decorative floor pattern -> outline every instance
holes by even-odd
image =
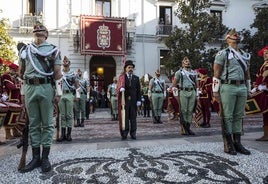
[[[253,183],[259,184],[268,182],[268,154],[251,149],[252,155],[248,156],[243,155],[231,156],[222,152],[222,147],[221,143],[205,143],[193,144],[184,144],[168,146],[160,146],[137,148],[127,148],[111,149],[91,150],[84,146],[75,145],[71,146],[69,150],[54,152],[50,155],[50,159],[53,164],[53,170],[45,174],[40,173],[40,168],[29,173],[21,174],[16,171],[16,165],[19,159],[19,155],[10,156],[0,161],[1,169],[0,183],[47,183],[86,184],[90,183],[107,184],[115,184],[119,183],[130,184],[154,184],[197,183],[231,183],[242,184]],[[8,165],[3,163],[9,163]]]

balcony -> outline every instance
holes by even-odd
[[[37,21],[43,24],[43,17],[41,16],[33,16],[29,14],[25,14],[20,20],[19,31],[21,33],[32,33],[33,29],[34,26]]]
[[[161,25],[161,24],[157,26],[156,29],[156,36],[162,37],[166,37],[170,35],[173,29],[173,26],[171,25]]]

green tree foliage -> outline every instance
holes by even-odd
[[[218,50],[216,48],[206,49],[206,46],[211,43],[213,43],[223,37],[227,30],[226,26],[224,26],[218,18],[210,15],[209,9],[210,5],[210,0],[201,0],[197,1],[193,0],[179,0],[178,3],[178,8],[175,13],[183,25],[175,28],[172,33],[165,41],[165,43],[170,50],[169,57],[165,62],[166,67],[169,68],[174,69],[174,68],[178,69],[184,56],[188,56],[192,64],[193,68],[205,67],[211,69],[215,54]]]
[[[17,59],[17,56],[14,50],[15,42],[14,42],[12,37],[8,35],[7,28],[8,28],[7,19],[4,19],[4,18],[0,20],[0,58],[5,59],[3,60],[8,61],[15,62],[13,61]],[[7,68],[8,67],[4,66],[1,72],[2,73],[7,69]]]
[[[252,81],[255,81],[256,77],[256,74],[263,63],[263,58],[262,58],[257,55],[258,51],[264,47],[264,46],[268,46],[268,8],[263,8],[259,9],[255,9],[255,12],[256,16],[253,23],[251,24],[251,28],[255,28],[257,30],[252,36],[250,31],[245,29],[242,31],[241,35],[243,35],[242,46],[243,44],[243,49],[246,50],[251,53],[251,64],[250,68],[251,76]]]

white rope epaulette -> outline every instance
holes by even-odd
[[[27,47],[27,53],[30,61],[35,70],[42,75],[46,76],[50,76],[53,75],[54,72],[47,73],[40,70],[35,64],[32,58],[32,57],[31,53],[36,54],[36,53],[42,56],[48,56],[55,52],[56,50],[57,52],[56,56],[58,55],[59,51],[59,49],[57,47],[46,53],[43,53],[41,52],[31,44],[30,43]]]
[[[75,89],[75,87],[70,85],[67,80],[67,77],[72,77],[70,76],[75,75],[74,72],[73,72],[69,74],[67,74],[62,71],[62,78],[65,82],[69,88],[74,89]]]

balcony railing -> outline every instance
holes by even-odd
[[[26,14],[26,15],[23,16],[20,20],[20,25],[19,29],[20,33],[31,33],[35,24],[37,21],[41,23],[43,23],[43,17],[41,16],[34,16]]]
[[[159,36],[166,36],[170,35],[173,29],[172,25],[161,25],[161,24],[157,26],[156,29],[156,35]]]

